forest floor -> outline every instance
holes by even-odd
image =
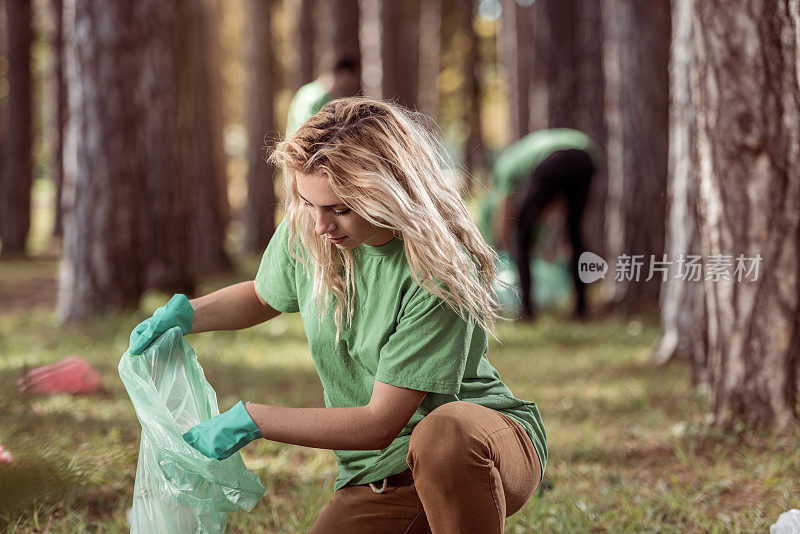
[[[740,425],[734,433],[720,431],[709,424],[707,393],[691,388],[688,363],[676,360],[661,368],[651,364],[650,353],[659,333],[655,317],[632,318],[609,314],[586,323],[571,322],[562,312],[551,312],[533,324],[500,324],[499,343],[490,338],[489,358],[517,397],[537,401],[548,433],[549,457],[543,485],[525,507],[507,521],[506,533],[547,532],[765,532],[783,511],[800,507],[800,427],[781,436],[763,435]],[[14,464],[0,464],[0,532],[127,532],[126,514],[131,505],[139,446],[140,426],[116,369],[133,326],[166,301],[168,295],[146,294],[139,312],[109,314],[77,326],[60,324],[55,315],[57,254],[51,242],[53,188],[46,179],[35,181],[33,225],[29,249],[32,259],[0,263],[0,444],[14,454]],[[241,399],[286,406],[323,406],[322,389],[313,367],[300,317],[290,314],[241,332],[218,332],[188,336],[224,411]],[[261,478],[268,491],[251,513],[232,513],[227,532],[306,532],[331,496],[336,472],[333,452],[259,440],[241,450],[247,466]],[[75,353],[90,360],[103,375],[106,394],[88,397],[20,395],[14,382],[28,368],[54,361]],[[197,294],[253,277],[259,258],[241,262],[236,273],[203,281]]]
[[[549,458],[543,486],[521,511],[509,518],[505,532],[765,532],[781,512],[800,506],[800,428],[782,436],[766,436],[740,426],[735,434],[721,432],[708,424],[708,395],[690,388],[689,367],[680,360],[659,368],[650,363],[650,352],[659,332],[654,318],[631,319],[613,315],[585,323],[572,322],[560,314],[551,312],[532,325],[503,324],[498,332],[502,345],[491,339],[489,358],[517,397],[538,402],[549,438]],[[44,258],[33,262],[5,262],[0,270],[0,443],[14,455],[16,463],[0,466],[0,532],[127,532],[126,513],[131,505],[139,443],[140,427],[116,369],[133,326],[166,299],[166,295],[148,294],[139,313],[106,315],[79,326],[61,326],[53,313],[56,261]],[[282,316],[247,331],[207,333],[188,337],[218,395],[221,410],[243,399],[285,406],[323,406],[322,389],[315,373],[299,316]],[[245,461],[269,489],[252,513],[232,513],[228,532],[306,532],[332,494],[336,465],[332,452],[260,440],[242,450]],[[54,361],[70,354],[84,355],[101,371],[108,394],[100,397],[32,396],[19,394],[14,382],[26,368]],[[233,276],[208,281],[201,292],[252,276],[257,264],[254,259]]]

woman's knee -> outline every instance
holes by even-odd
[[[429,463],[439,463],[443,465],[450,465],[475,453],[486,445],[480,439],[470,428],[470,419],[476,409],[481,409],[477,405],[464,401],[455,401],[436,408],[416,425],[410,437],[407,461],[411,467],[422,459]]]

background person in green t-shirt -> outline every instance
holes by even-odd
[[[318,78],[300,87],[290,102],[287,119],[286,136],[291,137],[308,118],[315,114],[328,102],[336,98],[358,95],[360,84],[360,72],[357,61],[349,56],[342,56],[335,59],[331,69],[322,73]]]
[[[333,496],[310,532],[501,532],[506,518],[522,508],[540,484],[547,462],[547,438],[536,403],[515,398],[487,358],[488,336],[499,318],[492,290],[496,255],[483,239],[459,195],[443,174],[435,136],[421,124],[421,117],[396,105],[360,97],[331,101],[272,152],[272,160],[283,167],[287,177],[286,214],[266,248],[255,280],[234,285],[190,301],[180,294],[135,329],[131,337],[131,353],[139,352],[168,327],[180,326],[184,333],[249,327],[284,313],[300,313],[314,364],[323,386],[324,408],[295,408],[243,403],[190,429],[183,438],[205,455],[223,460],[256,438],[334,450],[338,469]]]
[[[494,188],[485,202],[482,212],[484,231],[493,237],[498,248],[510,252],[517,267],[521,290],[520,319],[530,319],[534,317],[533,286],[530,264],[530,251],[535,245],[535,227],[545,208],[560,197],[566,201],[567,231],[571,246],[570,269],[576,293],[575,315],[582,318],[586,312],[585,286],[578,276],[578,259],[584,248],[580,227],[581,218],[586,205],[593,172],[602,161],[602,151],[585,133],[573,129],[561,128],[541,130],[529,134],[503,151],[497,159],[493,168]]]

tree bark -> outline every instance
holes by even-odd
[[[617,10],[617,0],[603,0],[601,8],[603,31],[604,102],[606,131],[605,155],[607,176],[605,211],[604,241],[606,252],[605,257],[610,263],[622,253],[624,233],[622,214],[623,162],[622,153],[622,132],[620,114],[620,64],[619,60],[620,32]],[[606,276],[600,284],[602,300],[612,302],[618,293],[617,288],[624,284],[615,281],[615,277]]]
[[[360,35],[362,54],[362,90],[364,95],[372,97],[382,97],[382,47],[381,22],[382,0],[360,0],[360,11],[361,31]]]
[[[529,125],[530,109],[529,105],[532,76],[532,58],[533,40],[531,6],[523,7],[514,0],[505,0],[502,5],[500,47],[505,74],[511,134],[512,142],[518,140],[530,131]]]
[[[296,63],[297,67],[294,74],[293,87],[295,91],[305,84],[310,82],[315,78],[317,70],[315,66],[315,43],[316,39],[315,14],[319,6],[316,0],[294,0],[292,11],[295,23],[294,40],[294,47],[298,55]]]
[[[419,111],[435,118],[438,111],[438,79],[441,61],[442,27],[442,0],[421,0],[420,7],[420,35],[419,82],[417,102]]]
[[[384,99],[391,99],[411,109],[415,109],[418,90],[419,26],[419,0],[408,0],[401,2],[393,0],[382,0],[381,7],[382,49],[382,95]]]
[[[672,18],[673,22],[670,67],[670,101],[668,201],[667,235],[665,251],[668,257],[674,261],[682,257],[701,254],[697,226],[697,166],[694,110],[691,100],[691,78],[693,69],[692,22],[693,0],[675,0],[672,5]],[[674,274],[663,283],[660,298],[661,337],[653,355],[655,363],[663,365],[674,356],[686,357],[692,364],[692,381],[695,386],[707,382],[705,334],[705,308],[702,282],[681,279]]]
[[[603,36],[601,3],[596,0],[578,0],[576,21],[577,29],[575,38],[577,91],[575,125],[588,135],[602,148],[605,144],[606,134],[604,108],[604,90],[603,85],[604,75],[602,51],[603,47]]]
[[[58,314],[64,320],[73,321],[107,309],[136,306],[144,288],[144,278],[139,267],[144,261],[145,245],[142,216],[145,211],[145,182],[137,149],[137,113],[134,81],[139,73],[137,24],[131,3],[119,2],[65,0],[64,8],[65,70],[68,87],[69,110],[65,134],[64,243],[59,275]]]
[[[7,258],[25,254],[25,247],[30,225],[32,173],[32,87],[31,64],[32,22],[31,2],[27,0],[6,0],[6,16],[8,43],[8,76],[9,86],[8,109],[8,130],[6,159],[4,172],[0,176],[0,256]]]
[[[800,59],[800,1],[752,0],[735,3],[706,0],[694,4],[693,21],[696,74],[691,100],[697,112],[699,227],[703,255],[707,263],[712,255],[728,255],[750,257],[762,256],[757,279],[704,279],[712,408],[717,425],[726,427],[739,417],[757,427],[782,429],[796,423],[797,369],[800,352],[800,166],[800,95],[797,66]]]
[[[52,159],[53,179],[56,191],[55,196],[55,222],[52,235],[59,237],[63,236],[62,211],[61,199],[63,186],[63,139],[66,120],[66,109],[67,105],[66,86],[64,78],[63,58],[64,54],[63,31],[63,0],[50,0],[54,18],[54,33],[52,38],[53,62],[53,75],[56,96],[55,111],[55,119],[53,127],[54,137],[52,150],[53,154]]]
[[[361,67],[360,30],[360,16],[358,0],[327,0],[323,3],[323,10],[324,20],[322,25],[325,54],[323,55],[324,69],[330,70],[337,59],[344,57],[350,58],[354,60],[360,72]]]
[[[275,167],[264,160],[264,146],[270,136],[277,136],[273,104],[276,87],[274,81],[275,61],[272,54],[270,3],[263,0],[251,0],[248,4],[249,33],[251,46],[248,52],[249,73],[248,88],[248,108],[250,112],[248,119],[248,171],[247,175],[248,193],[245,211],[245,225],[244,252],[254,254],[262,251],[275,231],[275,208],[277,204],[274,183]]]
[[[181,165],[188,179],[189,189],[187,207],[190,211],[189,224],[190,259],[193,270],[199,274],[222,271],[230,268],[231,262],[225,248],[226,235],[230,218],[222,134],[223,130],[219,44],[215,3],[211,0],[181,0],[180,7],[179,94],[179,122],[181,142]]]
[[[578,58],[578,0],[544,0],[545,13],[549,28],[549,38],[547,56],[548,124],[550,128],[569,127],[567,128],[578,128],[578,110],[576,105],[579,101],[579,85],[586,82],[580,78]]]
[[[621,139],[621,176],[609,176],[609,180],[619,180],[616,184],[609,183],[609,201],[613,202],[606,211],[619,211],[620,217],[611,221],[619,225],[606,230],[617,236],[606,239],[619,247],[609,247],[611,255],[641,256],[646,266],[652,255],[660,259],[664,251],[666,204],[665,200],[668,152],[668,62],[671,30],[669,0],[655,0],[651,2],[639,2],[635,0],[615,0],[615,8],[618,70],[619,132]],[[614,301],[623,301],[628,312],[637,312],[657,306],[660,284],[646,281],[645,275],[615,284]]]
[[[529,125],[532,131],[549,128],[548,105],[548,68],[550,44],[550,25],[547,16],[546,0],[542,0],[533,3],[531,7],[532,51],[531,82],[530,109]]]
[[[606,147],[605,103],[604,98],[603,39],[601,3],[596,0],[578,0],[576,43],[577,86],[578,90],[576,117],[576,127],[591,137],[599,147]],[[587,250],[591,250],[602,257],[606,256],[605,235],[605,214],[606,192],[608,183],[606,166],[604,162],[595,169],[582,222],[582,230]]]
[[[137,123],[139,160],[146,163],[139,167],[144,177],[147,200],[146,233],[147,252],[144,273],[146,287],[174,293],[191,293],[194,288],[194,279],[189,269],[189,187],[187,170],[180,164],[181,144],[189,141],[180,132],[180,116],[178,107],[179,67],[183,62],[178,54],[179,38],[178,26],[187,23],[181,16],[176,2],[162,3],[156,0],[139,0],[135,5],[139,47],[136,51],[139,68],[132,78],[138,86],[136,106],[139,110]]]
[[[8,151],[8,103],[9,97],[8,90],[4,91],[0,91],[0,225],[4,225],[3,217],[13,193],[13,185],[7,176],[6,156]],[[0,8],[0,57],[8,57],[7,46],[8,42],[6,13],[6,9]],[[8,69],[0,69],[0,83],[7,88],[9,84],[8,75],[9,77]],[[0,231],[0,249],[3,245],[2,240],[2,231]],[[0,258],[2,258],[2,250],[0,250]]]
[[[463,74],[465,82],[463,86],[464,102],[464,111],[463,122],[467,125],[468,131],[464,148],[465,164],[467,171],[463,194],[468,195],[472,192],[474,176],[477,171],[485,171],[487,167],[481,119],[482,111],[482,87],[480,81],[478,40],[473,27],[473,6],[471,1],[458,2],[460,27],[466,37],[466,44],[464,54]]]

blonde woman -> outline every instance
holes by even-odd
[[[488,336],[499,318],[492,290],[494,252],[483,240],[457,192],[443,177],[437,142],[418,116],[393,104],[362,98],[345,98],[328,103],[290,138],[278,144],[271,158],[285,169],[287,180],[286,214],[267,247],[254,281],[241,283],[191,301],[180,294],[132,333],[131,348],[140,351],[165,329],[180,324],[185,333],[250,327],[283,313],[300,313],[316,369],[324,389],[325,408],[290,408],[259,404],[242,404],[189,430],[183,438],[204,454],[222,460],[256,438],[334,450],[339,468],[332,498],[314,524],[311,532],[386,533],[433,532],[437,533],[502,532],[506,517],[521,509],[541,482],[547,454],[545,430],[535,403],[515,398],[487,358]]]

